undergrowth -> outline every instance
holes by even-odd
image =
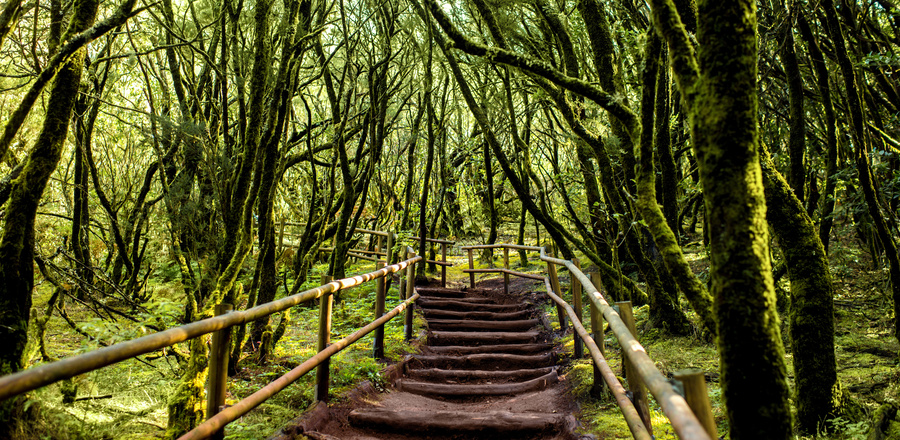
[[[167,400],[183,371],[175,357],[156,353],[129,360],[76,377],[71,383],[57,383],[31,393],[27,405],[36,418],[22,434],[23,438],[57,440],[118,439],[157,439],[162,437],[167,423]],[[103,321],[75,303],[67,305],[70,315],[82,331],[94,336],[93,341],[74,333],[66,322],[54,315],[49,322],[46,337],[48,352],[58,359],[97,348],[101,344],[112,344],[151,332],[141,321],[156,327],[167,328],[177,325],[177,318],[183,313],[182,290],[171,270],[162,269],[153,280],[154,299],[149,305],[150,311],[139,323]],[[292,322],[266,365],[257,365],[250,360],[251,353],[245,352],[237,375],[229,378],[226,405],[233,405],[316,354],[318,306],[297,306],[292,309]],[[225,438],[232,440],[254,440],[270,436],[281,426],[303,413],[313,402],[315,372],[311,371],[245,416],[227,425]],[[367,379],[378,389],[385,386],[381,373],[385,365],[372,358],[373,335],[369,334],[331,358],[330,393],[332,401],[340,401],[344,393]],[[333,311],[332,341],[337,341],[374,320],[375,282],[341,292],[341,301],[335,303]],[[402,314],[385,324],[385,356],[395,362],[415,348],[404,340]],[[399,301],[396,281],[387,295],[387,311],[396,306]],[[347,274],[373,271],[372,263],[347,266]],[[74,387],[78,401],[63,404],[61,390]],[[38,289],[35,304],[45,303],[49,295],[47,289]],[[325,267],[315,267],[309,279],[317,279]],[[169,348],[187,354],[187,347]],[[414,328],[423,328],[419,317]],[[277,297],[284,297],[281,288]]]

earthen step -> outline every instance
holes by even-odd
[[[413,355],[407,363],[408,369],[423,368],[468,369],[514,369],[522,367],[544,367],[553,365],[555,361],[554,354],[546,353],[535,355],[526,355],[495,353],[480,353],[476,354],[457,356],[443,356]]]
[[[453,345],[482,345],[505,344],[531,343],[537,341],[541,334],[537,331],[519,332],[470,332],[448,331],[430,331],[428,337],[428,345],[440,346]]]
[[[454,320],[428,319],[428,328],[436,330],[459,331],[469,330],[474,331],[521,331],[528,330],[540,324],[538,319],[507,321],[471,320]]]
[[[556,369],[556,367],[544,367],[540,368],[509,370],[451,370],[435,368],[419,369],[409,369],[406,376],[412,379],[451,383],[484,382],[495,382],[493,383],[524,381],[539,377],[547,374]]]
[[[520,304],[496,304],[488,302],[484,302],[470,301],[475,298],[443,299],[433,299],[425,297],[420,297],[417,301],[417,305],[424,308],[435,309],[441,309],[463,311],[479,311],[510,312],[525,309],[528,305]]]
[[[516,438],[520,436],[559,431],[564,423],[564,416],[556,414],[536,413],[515,413],[503,411],[470,412],[464,411],[420,411],[410,408],[391,409],[381,408],[367,408],[352,411],[349,415],[350,423],[360,428],[385,429],[399,432],[432,433],[444,434],[451,432],[474,436],[478,435],[493,436],[502,435],[506,438]]]
[[[434,346],[428,348],[432,353],[440,355],[445,355],[449,354],[462,355],[482,353],[500,353],[523,354],[528,354],[551,350],[553,346],[547,343],[537,343],[533,344],[504,344],[492,345],[470,346]]]
[[[530,310],[522,310],[510,312],[471,311],[457,311],[438,309],[431,309],[422,307],[421,309],[426,319],[457,319],[480,320],[485,320],[504,321],[526,319],[534,313]]]
[[[559,381],[556,370],[552,370],[551,372],[540,377],[522,382],[495,384],[440,384],[404,379],[397,380],[396,387],[401,391],[427,396],[454,397],[473,397],[494,396],[516,394],[542,390]]]

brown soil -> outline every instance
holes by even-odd
[[[366,383],[357,388],[341,403],[329,406],[321,403],[281,430],[275,439],[346,439],[355,440],[427,438],[434,439],[505,438],[528,439],[575,439],[575,405],[564,376],[560,375],[560,354],[534,305],[547,300],[543,294],[532,292],[534,280],[511,279],[510,294],[504,294],[502,278],[481,282],[476,289],[443,289],[430,285],[416,287],[421,297],[417,309],[440,323],[441,330],[424,331],[425,342],[419,355],[411,355],[386,370],[387,379],[392,385],[383,393]]]

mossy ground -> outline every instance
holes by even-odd
[[[167,423],[167,402],[182,369],[175,357],[154,353],[100,369],[76,378],[77,397],[86,399],[63,405],[60,383],[32,392],[29,404],[41,409],[39,416],[28,432],[29,438],[63,440],[100,439],[156,439],[162,437]],[[297,306],[292,311],[292,321],[267,365],[259,366],[244,357],[238,375],[229,378],[226,404],[232,404],[251,394],[315,354],[317,335],[318,307]],[[309,373],[242,418],[228,425],[225,438],[234,440],[266,438],[287,422],[299,415],[313,403],[314,373]],[[368,335],[333,357],[331,364],[331,394],[333,400],[340,400],[343,394],[364,379],[379,387],[383,365],[372,358],[372,336]],[[334,305],[332,341],[339,340],[374,319],[374,282],[342,292],[342,301]],[[166,328],[176,325],[176,319],[183,311],[183,293],[173,270],[163,270],[151,282],[155,291],[150,314],[138,317],[144,323]],[[122,320],[113,322],[97,318],[87,307],[67,301],[68,313],[82,330],[107,343],[123,341],[150,331],[138,323]],[[55,313],[46,332],[47,350],[54,358],[63,358],[96,348],[100,345],[76,333]],[[395,361],[416,348],[404,341],[402,315],[386,324],[385,354],[389,361]],[[348,266],[347,276],[374,270],[374,263],[364,261]],[[49,289],[39,288],[36,292],[35,307],[42,308],[51,294]],[[387,308],[391,309],[398,304],[398,291],[395,282],[387,298]],[[319,265],[309,275],[309,287],[315,286],[326,265]],[[187,346],[175,346],[178,352],[187,354]],[[276,297],[284,297],[283,286]],[[241,278],[246,286],[251,280]],[[33,360],[39,359],[35,348]],[[423,328],[419,320],[415,328]]]
[[[865,438],[873,414],[881,403],[900,400],[900,371],[897,366],[898,345],[891,335],[893,322],[886,270],[873,270],[871,262],[851,244],[833,243],[831,262],[836,285],[836,350],[840,380],[846,392],[865,409],[866,414],[857,419],[841,418],[816,438],[837,440]],[[141,361],[131,360],[78,377],[78,397],[113,396],[62,405],[59,383],[31,393],[32,404],[42,408],[31,437],[38,439],[153,439],[161,437],[166,424],[166,402],[181,369],[174,357],[143,356]],[[261,367],[245,361],[241,373],[229,380],[228,404],[247,396],[314,354],[319,309],[298,307],[292,312],[293,320],[283,339],[277,344],[271,362]],[[643,332],[640,339],[661,372],[665,375],[684,368],[698,368],[709,373],[708,390],[721,436],[728,431],[718,378],[718,361],[715,345],[698,332],[695,336],[671,338],[651,329]],[[263,439],[311,406],[314,376],[310,373],[244,417],[228,426],[226,439]],[[591,365],[587,359],[572,361],[565,373],[579,402],[581,429],[599,438],[630,438],[629,432],[614,401],[594,399],[589,391],[593,382]],[[383,366],[371,359],[372,339],[369,335],[336,356],[332,363],[332,397],[336,400],[362,380],[370,380],[378,387]],[[333,341],[342,337],[373,319],[374,285],[346,291],[334,310]],[[169,327],[182,312],[181,292],[173,271],[162,270],[153,283],[155,292],[152,313],[139,318],[147,323]],[[130,339],[148,330],[126,321],[113,324],[99,319],[86,308],[69,302],[69,313],[82,329],[109,342]],[[60,359],[98,346],[73,331],[56,313],[48,325],[47,338],[50,355]],[[394,361],[414,348],[403,341],[402,320],[396,318],[386,326],[386,353]],[[456,265],[448,269],[448,280],[467,285],[469,276],[461,271],[468,266],[467,256],[456,248],[448,259]],[[696,241],[685,250],[695,272],[704,280],[708,266],[704,247]],[[652,419],[657,440],[676,438],[658,405],[651,400]],[[623,376],[618,345],[611,334],[606,332],[607,360],[617,376]],[[526,272],[543,273],[544,265],[533,262],[522,268],[514,251],[510,253],[510,267]],[[36,308],[44,306],[50,293],[46,287],[37,288]],[[364,262],[348,267],[348,274],[369,272],[373,264]],[[789,336],[785,320],[782,321],[789,372],[792,358]],[[555,308],[548,303],[543,306],[554,329],[559,329]],[[646,306],[635,309],[639,330],[647,318]],[[573,347],[571,333],[559,339],[570,355]],[[568,299],[568,272],[560,271],[561,283]],[[475,267],[483,269],[492,266],[475,254]],[[388,308],[397,303],[396,286],[388,295]],[[495,252],[493,267],[502,267],[502,252]],[[317,280],[323,267],[317,267],[308,279]],[[476,281],[495,277],[490,274],[477,274]],[[789,288],[785,277],[780,287]],[[585,304],[585,323],[589,315]]]
[[[818,435],[796,439],[854,440],[867,438],[875,411],[885,402],[900,402],[900,369],[898,365],[900,346],[892,335],[894,322],[887,268],[872,269],[871,260],[857,249],[851,238],[845,235],[832,243],[830,262],[835,284],[836,353],[839,378],[845,392],[862,411],[853,416],[842,416],[822,427]],[[685,368],[697,368],[707,373],[707,385],[720,436],[728,433],[728,426],[718,380],[719,362],[715,344],[698,333],[690,337],[670,337],[650,328],[641,335],[641,342],[664,376]],[[630,434],[616,405],[610,401],[601,401],[591,397],[589,392],[593,379],[592,364],[586,359],[572,362],[567,375],[580,402],[583,430],[600,438],[631,438]],[[685,248],[686,257],[702,280],[708,273],[708,262],[705,250],[699,241]],[[656,439],[676,438],[667,420],[651,397],[650,404]],[[618,346],[611,334],[606,332],[607,360],[618,376],[623,377]],[[782,328],[790,383],[793,387],[792,354],[787,320],[782,316]],[[647,318],[646,306],[634,310],[639,330]],[[786,275],[781,281],[780,287],[789,291],[789,284]],[[568,335],[566,349],[571,353],[573,340]],[[555,316],[555,309],[547,307],[547,312]],[[682,298],[682,305],[686,310],[690,307]],[[689,311],[689,315],[696,323],[696,317]]]

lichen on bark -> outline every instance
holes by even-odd
[[[825,420],[841,415],[846,398],[837,377],[837,368],[834,350],[833,283],[825,252],[814,225],[786,180],[777,170],[766,148],[761,146],[761,161],[767,206],[767,218],[783,252],[790,280],[791,300],[789,320],[793,352],[793,362],[798,429],[804,434],[815,434],[822,426]]]
[[[671,0],[653,0],[653,22],[669,43],[670,59],[687,109],[703,188],[710,236],[710,271],[718,331],[718,342],[723,391],[732,439],[750,438],[787,439],[793,437],[785,363],[771,270],[761,170],[758,159],[758,132],[756,82],[757,67],[756,3],[750,0],[723,2],[708,0],[698,2],[698,51],[697,56]]]
[[[34,223],[39,203],[50,177],[55,170],[61,157],[84,66],[85,49],[80,49],[61,66],[51,86],[47,103],[47,109],[41,130],[19,176],[12,182],[0,239],[0,375],[10,374],[23,368],[27,360],[22,358],[26,347],[34,278]],[[79,0],[74,3],[72,17],[64,38],[67,39],[91,27],[96,19],[99,4],[99,0]],[[17,422],[14,418],[23,399],[13,398],[0,403],[0,438],[9,437]]]

